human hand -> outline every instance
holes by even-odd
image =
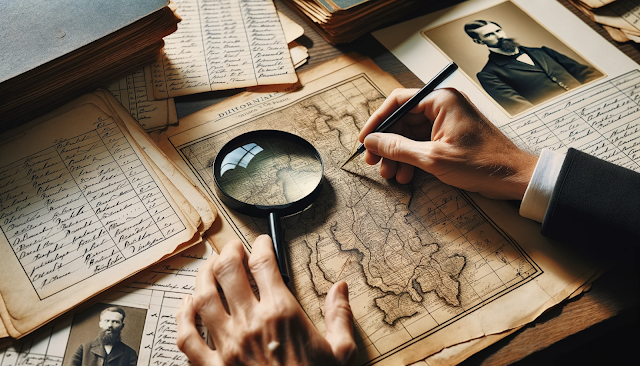
[[[242,243],[237,240],[227,243],[219,256],[214,253],[198,271],[194,295],[185,297],[183,304],[176,317],[178,330],[177,343],[179,349],[186,354],[192,364],[212,366],[231,365],[351,365],[356,361],[357,353],[353,330],[353,317],[348,300],[348,287],[344,281],[334,283],[325,300],[326,338],[322,336],[309,320],[296,300],[284,283],[279,272],[270,237],[263,234],[255,240],[247,263]],[[195,326],[196,312],[200,315],[212,338],[216,350],[211,350],[201,337]],[[260,300],[254,295],[247,276],[245,264],[246,262],[259,291]],[[228,311],[224,308],[217,285],[222,288],[227,301]]]
[[[484,116],[477,109],[462,92],[450,88],[436,90],[427,96],[387,133],[372,133],[381,122],[416,93],[415,89],[396,89],[371,116],[359,134],[359,139],[366,146],[365,161],[372,166],[382,160],[380,171],[381,176],[387,179],[395,178],[400,183],[407,183],[412,179],[415,166],[434,175],[443,182],[456,187],[481,194],[489,198],[500,199],[522,199],[530,180],[537,162],[537,157],[521,150]]]

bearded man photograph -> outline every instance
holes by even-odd
[[[94,339],[79,346],[76,350],[71,360],[70,365],[75,366],[135,366],[137,363],[137,352],[121,341],[121,332],[125,325],[124,321],[126,316],[125,311],[119,307],[112,306],[105,309],[100,313],[100,317],[99,326],[101,330],[98,336]]]
[[[490,52],[489,58],[485,66],[477,75],[478,80],[486,92],[508,112],[513,116],[549,99],[601,77],[602,73],[590,66],[582,64],[567,56],[545,46],[538,48],[520,46],[513,38],[508,38],[506,33],[499,24],[492,21],[480,20],[475,20],[464,24],[464,31],[477,44],[487,46]]]

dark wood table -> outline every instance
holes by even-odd
[[[640,303],[638,294],[638,277],[636,271],[622,271],[615,267],[594,283],[590,290],[549,310],[529,325],[467,359],[463,365],[500,365],[516,363],[520,365],[561,364],[619,364],[636,363],[635,347],[639,346],[638,323],[638,307]],[[390,73],[405,87],[420,87],[424,84],[376,40],[369,34],[349,44],[336,46],[331,45],[322,38],[295,13],[280,0],[274,0],[279,10],[304,27],[305,35],[296,41],[308,48],[310,57],[307,64],[297,70],[303,71],[348,52],[358,52],[373,59],[382,69]],[[179,117],[183,117],[223,100],[242,91],[241,89],[213,92],[177,98],[176,103]],[[632,42],[621,44],[613,41],[604,29],[586,17],[565,0],[557,0],[635,61],[640,63],[640,46]],[[461,1],[435,1],[435,5],[427,5],[419,15],[435,11],[460,2]]]

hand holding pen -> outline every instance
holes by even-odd
[[[419,101],[385,133],[377,133],[377,127],[397,110],[406,104],[416,93],[416,89],[396,89],[371,116],[361,131],[358,137],[366,149],[365,158],[367,164],[374,165],[381,161],[379,174],[386,179],[396,178],[399,183],[405,184],[411,181],[416,167],[434,175],[444,183],[473,192],[478,192],[487,197],[499,199],[521,199],[529,182],[537,161],[536,157],[521,150],[512,142],[472,104],[464,94],[454,89],[444,88],[430,93]]]

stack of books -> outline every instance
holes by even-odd
[[[81,0],[22,0],[4,3],[3,8],[3,20],[0,24],[0,47],[3,51],[0,66],[0,94],[3,98],[0,108],[0,130],[5,130],[54,109],[60,105],[120,77],[136,68],[155,59],[164,45],[162,38],[174,32],[180,19],[174,12],[174,6],[167,0],[115,0],[98,2]]]
[[[285,0],[294,10],[307,20],[310,25],[331,44],[337,44],[350,42],[380,26],[394,21],[430,3],[430,0]]]

